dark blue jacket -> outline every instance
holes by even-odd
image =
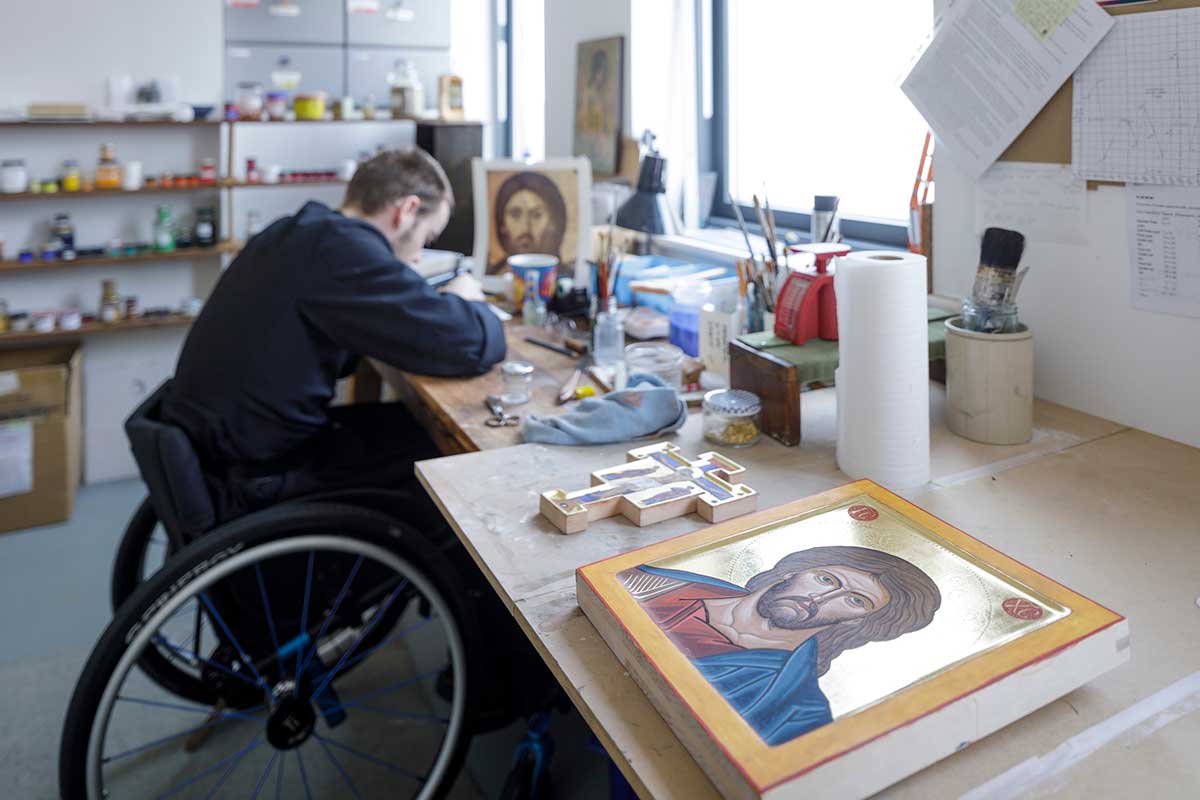
[[[320,203],[310,201],[294,216],[282,218],[250,240],[221,277],[186,340],[177,367],[173,394],[164,401],[164,419],[185,428],[204,461],[215,466],[275,459],[303,444],[327,423],[327,406],[334,397],[336,380],[352,373],[360,356],[370,356],[407,371],[438,376],[465,376],[483,373],[506,356],[503,326],[484,305],[434,291],[414,270],[396,258],[384,234],[368,223],[346,217]]]

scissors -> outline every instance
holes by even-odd
[[[486,425],[490,427],[506,427],[515,426],[520,424],[520,415],[508,415],[504,410],[503,405],[499,397],[495,395],[488,395],[485,399],[484,403],[493,416],[486,420]]]

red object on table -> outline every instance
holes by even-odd
[[[838,340],[836,300],[831,269],[829,263],[834,257],[848,254],[851,249],[849,245],[838,243],[813,243],[791,247],[791,252],[813,254],[815,261],[814,268],[802,268],[791,273],[785,282],[776,304],[775,335],[801,346],[810,338]]]

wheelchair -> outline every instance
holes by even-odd
[[[503,642],[525,641],[508,614],[482,602],[489,590],[444,523],[439,538],[405,491],[372,489],[338,491],[288,500],[219,525],[198,456],[184,432],[158,418],[169,380],[131,415],[125,428],[149,495],[131,519],[114,561],[111,592],[115,615],[87,660],[68,707],[60,750],[59,779],[63,798],[222,797],[444,797],[453,788],[473,733],[507,724],[543,701],[533,697],[555,682],[536,657],[506,656]],[[480,712],[499,693],[508,701],[500,711]]]

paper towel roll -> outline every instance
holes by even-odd
[[[840,469],[852,478],[868,478],[892,489],[907,489],[929,481],[930,465],[927,287],[925,256],[891,251],[860,251],[835,260],[834,281],[837,300],[839,335],[839,364],[835,379],[838,413],[837,460]]]

